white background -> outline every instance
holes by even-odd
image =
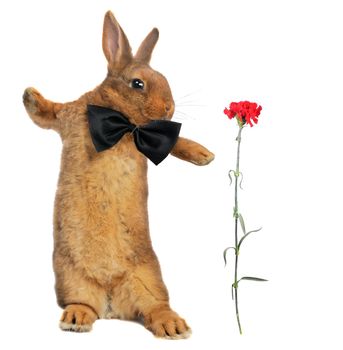
[[[0,69],[1,122],[1,214],[0,255],[1,285],[0,348],[5,349],[33,348],[44,349],[78,348],[87,349],[105,347],[111,349],[197,349],[201,346],[219,349],[237,349],[342,348],[342,182],[342,38],[343,26],[340,2],[331,0],[189,1],[127,0],[119,1],[25,1],[13,0],[0,3],[1,64]],[[160,165],[149,167],[151,235],[171,297],[172,306],[191,324],[194,333],[190,339],[177,342],[157,340],[139,324],[115,320],[98,320],[90,334],[63,333],[57,327],[61,312],[55,301],[52,265],[52,209],[58,174],[61,143],[57,133],[36,128],[22,106],[21,96],[26,86],[34,86],[48,98],[63,102],[75,99],[101,82],[107,70],[101,46],[103,16],[108,9],[112,10],[126,32],[134,50],[154,25],[160,29],[160,39],[153,56],[152,66],[168,78],[177,103],[197,106],[179,106],[178,110],[189,115],[178,120],[183,123],[182,135],[201,142],[217,155],[211,166],[200,168],[170,157]],[[241,317],[244,335],[239,337],[230,292],[233,267],[232,255],[227,269],[223,268],[222,250],[233,243],[233,188],[229,186],[227,171],[234,167],[237,126],[221,113],[230,101],[247,100],[259,102],[263,107],[259,125],[243,131],[241,168],[245,176],[239,202],[249,230],[263,225],[263,230],[246,240],[240,256],[240,274],[269,278],[268,283],[242,282],[240,289]]]

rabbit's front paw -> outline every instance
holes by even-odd
[[[201,165],[207,165],[214,160],[215,156],[213,153],[205,149],[202,149],[197,152],[198,153],[193,154],[193,157],[191,158],[191,162],[197,165],[203,166]]]
[[[169,309],[170,310],[160,310],[153,312],[147,317],[145,326],[150,330],[151,330],[156,337],[168,339],[183,339],[188,338],[191,334],[191,330],[184,320],[178,316],[178,314],[173,311]]]
[[[39,110],[42,98],[43,99],[44,99],[40,93],[35,89],[31,87],[25,89],[23,96],[23,102],[28,112],[28,113],[35,114]]]
[[[85,305],[79,304],[72,304],[67,306],[62,315],[60,322],[60,328],[65,331],[84,332],[88,332],[92,330],[92,325],[97,318],[97,316],[93,310],[89,307]]]

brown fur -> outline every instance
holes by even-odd
[[[116,109],[128,116],[133,124],[141,125],[152,119],[171,118],[174,111],[174,103],[169,86],[165,78],[149,66],[151,54],[158,38],[158,32],[155,28],[143,42],[135,57],[132,56],[130,46],[124,33],[112,14],[108,12],[104,19],[103,49],[108,62],[108,75],[102,84],[76,101],[64,104],[48,101],[33,88],[26,89],[23,99],[28,113],[34,122],[44,128],[52,128],[60,134],[63,142],[61,168],[55,202],[54,221],[54,268],[56,279],[56,291],[58,303],[64,310],[60,325],[63,330],[89,331],[96,318],[113,318],[134,319],[142,315],[146,327],[159,337],[179,338],[186,337],[190,330],[186,322],[170,309],[167,289],[163,282],[159,264],[152,247],[149,234],[147,202],[147,159],[135,148],[132,134],[127,134],[112,148],[100,153],[96,152],[89,133],[86,111],[86,104],[93,104]],[[199,165],[207,164],[215,157],[206,148],[190,140],[180,138],[171,153],[175,156]],[[146,88],[143,92],[131,89],[130,82],[134,77],[145,81]]]

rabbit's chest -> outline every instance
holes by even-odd
[[[135,198],[139,198],[146,192],[147,182],[147,170],[146,159],[138,152],[130,142],[129,145],[115,147],[107,152],[92,168],[89,174],[88,182],[93,182],[94,189],[95,187],[99,195],[104,201],[99,209],[106,209],[106,202],[108,201],[118,206],[125,205],[129,202],[133,202]]]
[[[134,260],[138,253],[137,249],[142,246],[142,240],[150,241],[146,236],[148,231],[147,208],[147,191],[146,168],[146,160],[133,157],[118,157],[116,152],[108,152],[106,158],[87,174],[85,181],[86,195],[84,199],[87,242],[86,240],[82,254],[89,256],[88,262],[99,272],[103,269],[106,276],[108,276],[108,271],[124,271],[128,261]],[[97,257],[96,261],[91,260],[92,255]]]

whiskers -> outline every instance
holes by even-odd
[[[175,100],[175,108],[174,117],[172,118],[179,120],[194,120],[199,119],[199,114],[193,111],[192,109],[199,108],[207,106],[206,105],[198,103],[199,98],[195,99],[193,95],[200,94],[198,93],[202,90],[198,90],[191,92],[184,95],[180,97]]]
[[[195,120],[195,117],[192,116],[184,112],[178,111],[180,110],[175,109],[173,117],[174,120]]]

